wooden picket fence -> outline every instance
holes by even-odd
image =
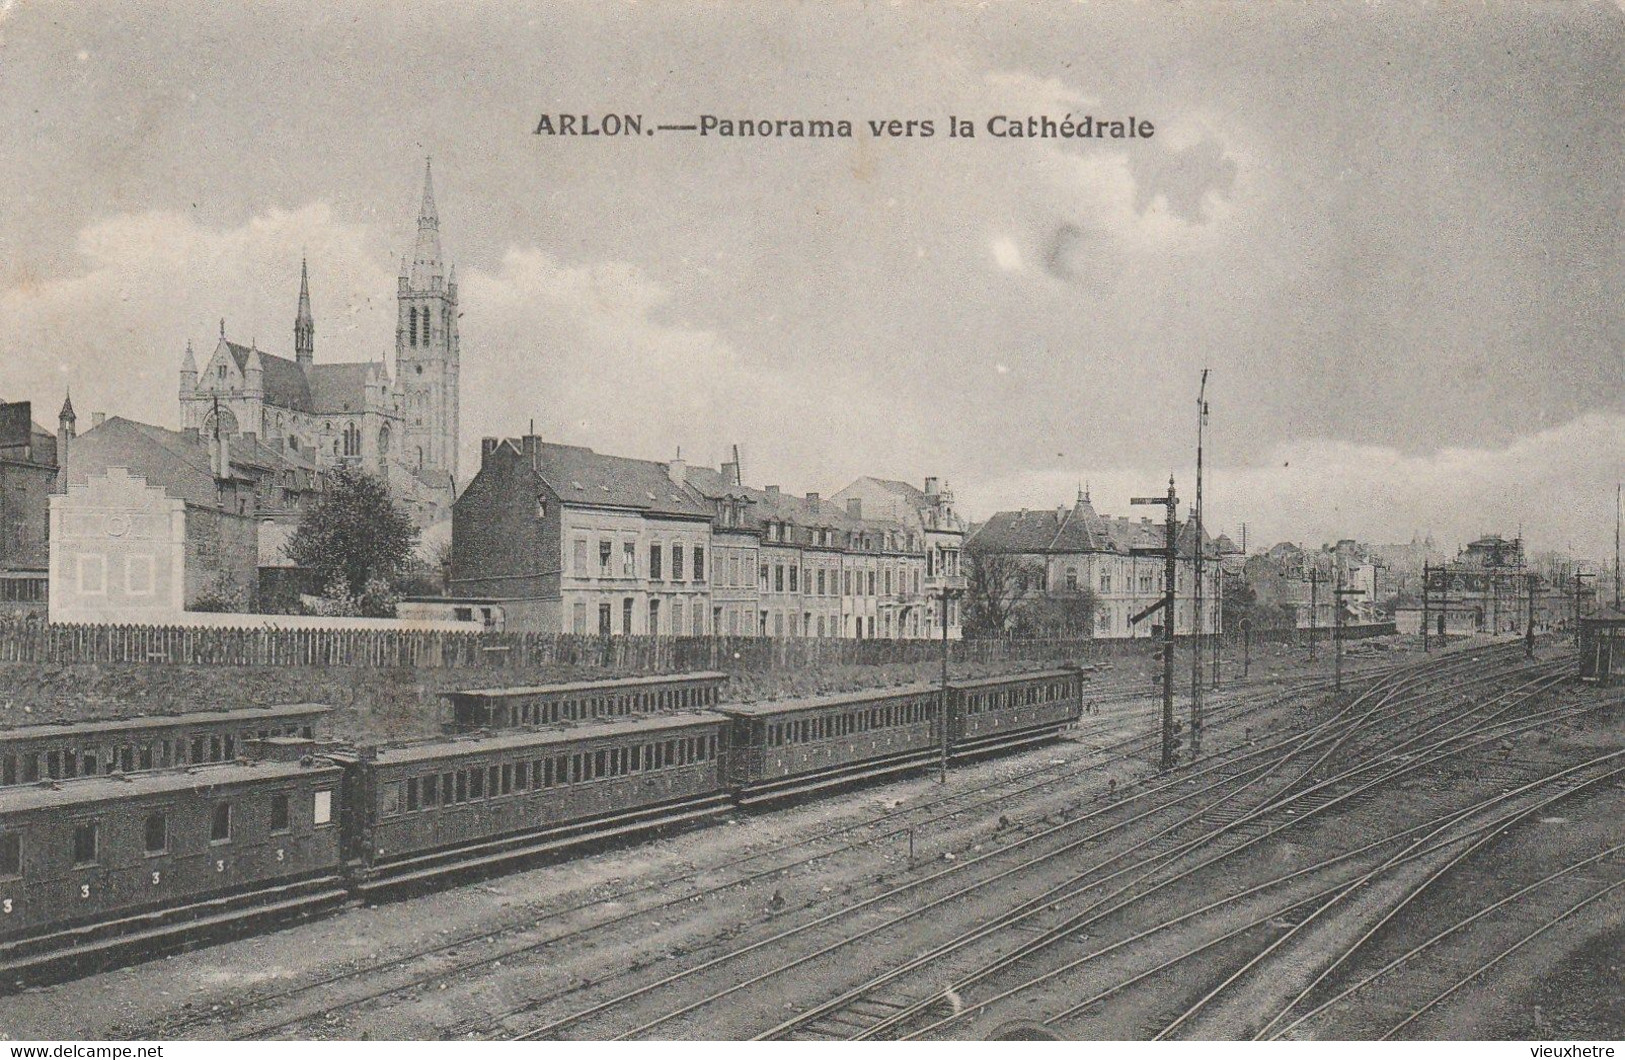
[[[729,672],[770,672],[824,666],[933,662],[941,658],[943,643],[935,640],[857,640],[821,638],[594,636],[485,632],[235,629],[125,625],[55,625],[0,620],[0,663],[85,664],[157,664],[203,666],[259,666],[451,669],[495,666],[519,669],[571,666],[626,672],[666,672],[707,669]],[[948,642],[949,658],[954,663],[999,663],[1015,661],[1099,661],[1153,650],[1150,640],[1036,639],[986,639]],[[1304,640],[1304,631],[1258,631],[1253,640]],[[1376,627],[1351,627],[1344,632],[1349,639],[1394,631],[1391,623]],[[1320,631],[1322,641],[1330,640],[1330,631]]]

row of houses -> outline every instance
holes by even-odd
[[[828,498],[744,484],[737,459],[715,468],[690,465],[680,458],[659,462],[598,453],[591,449],[551,442],[533,434],[518,438],[482,440],[481,468],[453,506],[450,589],[453,607],[498,609],[506,628],[558,633],[703,635],[909,639],[961,635],[963,522],[955,511],[952,491],[933,477],[922,485],[865,476]]]

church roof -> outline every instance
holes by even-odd
[[[319,411],[313,399],[310,386],[303,369],[294,361],[255,349],[262,366],[262,384],[266,402],[271,405],[308,413]],[[225,339],[228,350],[240,371],[245,370],[251,349]]]
[[[366,384],[376,365],[366,362],[311,364],[304,367],[304,373],[314,411],[323,413],[344,412],[361,412],[366,408],[365,395]]]

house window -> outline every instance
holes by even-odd
[[[159,812],[147,815],[144,826],[145,850],[147,854],[161,854],[167,852],[169,847],[166,814]]]
[[[578,635],[586,634],[586,606],[584,602],[576,601],[572,606],[572,632]]]
[[[785,587],[785,569],[783,564],[776,564],[774,571],[774,591],[783,593]]]
[[[628,636],[632,634],[634,602],[632,598],[627,598],[623,600],[622,613],[622,634]]]
[[[760,566],[759,582],[760,590],[766,592],[769,587],[769,565],[763,562]]]
[[[685,616],[684,602],[680,599],[673,602],[671,621],[671,634],[678,635],[684,633],[683,624]]]
[[[270,807],[270,832],[288,832],[291,826],[289,794],[284,793],[275,793],[271,796]]]
[[[611,565],[612,545],[608,540],[599,542],[599,572],[601,577],[609,577],[612,573]]]
[[[232,817],[231,804],[226,801],[215,804],[212,812],[210,838],[211,842],[228,842],[231,837],[231,821]]]
[[[588,542],[584,539],[576,539],[573,544],[574,572],[579,577],[587,577],[590,573],[588,566]]]
[[[78,591],[82,594],[91,595],[104,595],[106,591],[105,558],[100,555],[79,555],[77,566]]]
[[[796,565],[791,565],[788,569],[788,579],[789,591],[793,593],[798,591],[798,579],[799,567]]]
[[[649,579],[654,580],[663,580],[662,570],[664,550],[661,544],[655,543],[650,546],[650,562]]]
[[[1102,593],[1110,593],[1112,590],[1112,577],[1110,572],[1102,570],[1100,574],[1100,589]]]
[[[648,628],[647,632],[652,635],[657,635],[660,631],[660,600],[656,599],[649,600],[648,623]]]
[[[867,595],[872,596],[876,595],[876,575],[875,571],[871,570],[867,572]]]
[[[1066,587],[1069,592],[1075,592],[1078,588],[1078,574],[1076,568],[1068,567],[1066,573]]]
[[[81,821],[74,826],[73,843],[73,857],[75,866],[93,865],[97,862],[98,850],[99,827],[97,821]]]
[[[816,574],[816,595],[825,595],[826,572],[823,569],[819,569]]]
[[[671,547],[671,568],[673,580],[684,580],[684,551],[682,545],[674,542]]]
[[[152,595],[154,588],[154,566],[153,557],[142,555],[126,556],[126,590],[131,595]]]
[[[698,581],[705,581],[705,552],[702,546],[694,546],[692,556],[693,562],[692,566],[693,580]]]
[[[609,636],[612,632],[612,609],[610,604],[606,602],[599,605],[599,626],[598,631],[600,636]]]
[[[0,832],[0,876],[21,876],[20,841],[20,834],[16,832]]]

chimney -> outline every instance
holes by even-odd
[[[738,464],[733,462],[722,463],[720,471],[722,480],[725,485],[740,485]]]
[[[862,519],[862,505],[861,498],[856,497],[848,498],[847,505],[848,515],[855,519]]]
[[[686,486],[686,463],[680,456],[667,463],[667,473],[673,483],[679,486]]]
[[[106,418],[105,412],[93,412],[92,419],[92,429],[102,426]]]
[[[483,437],[481,440],[481,466],[483,467],[490,456],[496,449],[499,444],[499,439],[495,437]]]
[[[820,494],[816,492],[810,492],[806,495],[806,499],[812,511],[816,513],[820,510],[821,498]]]
[[[924,493],[928,496],[936,496],[939,492],[939,481],[937,477],[933,476],[929,476],[925,478]]]
[[[739,454],[739,446],[736,444],[732,446],[732,465],[733,471],[732,484],[736,486],[742,485],[741,470],[741,466]]]
[[[214,444],[211,447],[211,469],[217,479],[230,479],[229,435],[218,431],[212,440]]]

